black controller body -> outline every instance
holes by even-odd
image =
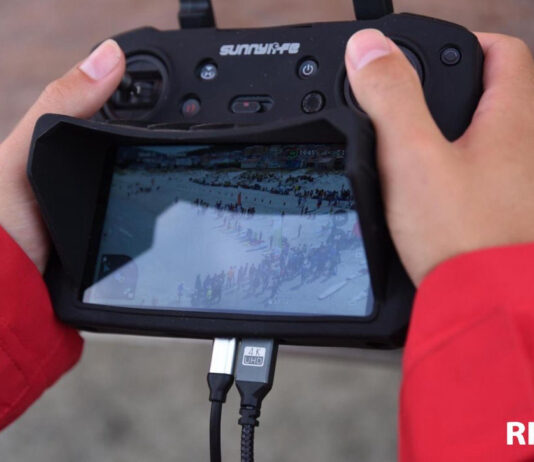
[[[198,124],[256,125],[320,112],[348,105],[355,106],[346,79],[344,56],[347,41],[352,34],[363,28],[378,28],[401,47],[419,73],[428,105],[434,118],[447,138],[454,139],[460,136],[468,126],[481,94],[483,54],[476,37],[463,27],[439,20],[408,14],[393,14],[377,20],[311,24],[242,30],[196,29],[161,31],[151,28],[138,29],[115,37],[127,56],[128,68],[132,81],[130,88],[116,93],[100,114],[104,119],[119,120],[126,123],[163,124],[178,128]]]
[[[482,92],[483,53],[475,36],[463,27],[434,19],[401,13],[375,20],[328,23],[241,30],[194,29],[167,31],[144,28],[115,36],[127,57],[127,77],[97,117],[99,122],[73,121],[61,116],[46,115],[36,127],[29,164],[29,177],[56,249],[45,276],[57,314],[63,321],[80,328],[97,331],[208,338],[224,335],[277,337],[282,343],[390,348],[403,345],[409,319],[414,289],[395,252],[385,222],[374,153],[374,135],[370,121],[355,102],[347,82],[344,60],[346,42],[355,31],[371,27],[380,29],[400,46],[420,76],[429,109],[446,138],[453,141],[467,129]],[[109,306],[89,307],[79,301],[85,264],[91,249],[105,168],[116,146],[127,145],[198,143],[209,142],[225,143],[346,143],[346,173],[351,181],[360,219],[377,307],[376,317],[357,320],[328,319],[320,316],[300,319],[276,316],[243,316],[220,314],[120,310]]]

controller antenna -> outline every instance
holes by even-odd
[[[215,27],[215,20],[211,0],[180,0],[180,8],[178,16],[179,24],[182,29],[197,28],[211,28]]]
[[[378,19],[382,17],[394,13],[393,0],[353,0],[355,15],[358,20],[369,20]]]
[[[178,16],[179,24],[182,29],[195,28],[211,28],[215,27],[215,20],[211,0],[179,0],[180,6],[180,10]],[[355,15],[358,20],[369,20],[378,19],[389,14],[393,13],[393,0],[353,0]]]

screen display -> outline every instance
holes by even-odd
[[[225,145],[132,146],[118,148],[96,256],[89,269],[91,282],[82,295],[84,303],[146,309],[307,316],[369,316],[373,308],[369,274],[359,223],[349,182],[344,174],[344,146],[324,144],[250,145]]]

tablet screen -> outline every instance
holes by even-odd
[[[344,146],[327,144],[247,145],[211,145],[139,146],[122,147],[117,150],[96,257],[92,264],[92,282],[82,294],[85,303],[147,309],[306,316],[369,316],[373,306],[368,268],[357,214],[349,183],[344,174]]]

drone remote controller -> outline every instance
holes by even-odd
[[[183,337],[265,337],[292,344],[389,348],[403,345],[415,290],[396,253],[385,220],[376,163],[374,127],[351,93],[344,66],[345,45],[352,34],[364,28],[377,28],[397,43],[419,76],[429,109],[446,138],[456,140],[467,129],[482,92],[483,53],[475,36],[463,27],[439,20],[408,14],[392,14],[391,1],[357,0],[357,21],[310,24],[256,29],[216,30],[210,3],[205,0],[182,1],[181,30],[160,31],[147,27],[115,36],[127,59],[127,74],[93,122],[54,115],[42,116],[36,127],[27,171],[55,249],[45,275],[56,313],[64,322],[86,330]]]

